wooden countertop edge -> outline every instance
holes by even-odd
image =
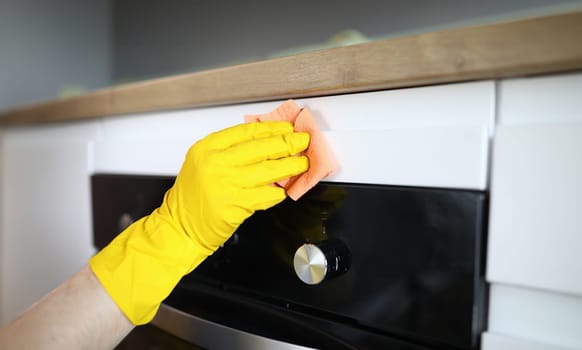
[[[215,105],[377,90],[424,85],[582,70],[582,12],[568,13],[422,34],[312,52],[269,60],[141,82],[103,89],[76,97],[21,107],[0,113],[0,125],[11,125],[67,121],[114,115]]]

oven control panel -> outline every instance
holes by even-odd
[[[166,301],[167,305],[227,326],[280,339],[293,340],[303,345],[318,348],[477,349],[485,315],[484,249],[487,212],[487,195],[480,191],[436,188],[424,188],[338,183],[320,183],[297,201],[288,199],[270,209],[257,212],[245,221],[225,244],[182,280]],[[130,221],[148,214],[160,204],[164,193],[173,183],[173,178],[111,175],[94,175],[92,181],[95,246],[102,249]],[[249,322],[248,314],[264,318],[259,328],[255,322]],[[394,341],[415,345],[396,347]],[[331,343],[322,343],[322,339],[330,339]]]

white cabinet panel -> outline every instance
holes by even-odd
[[[343,95],[303,99],[296,100],[302,105],[310,108],[323,130],[367,130],[436,127],[493,127],[494,117],[494,109],[495,89],[493,81],[476,82],[422,87]]]
[[[487,332],[482,334],[481,350],[575,350],[570,348],[532,341],[527,339],[512,337],[505,335],[498,334]]]
[[[352,131],[324,132],[326,138],[336,154],[340,168],[327,181],[437,187],[486,189],[488,131],[481,128],[460,127],[458,128],[439,128],[401,129],[374,131]]]
[[[506,125],[576,122],[582,122],[582,73],[572,74],[556,75],[532,78],[525,78],[504,80],[499,83],[499,120],[501,124]]]
[[[582,126],[512,126],[501,127],[497,130],[494,151],[491,198],[490,226],[488,250],[487,277],[489,281],[523,285],[582,295],[582,262],[580,251],[582,244],[582,226],[580,222],[582,205]]]
[[[174,175],[178,172],[188,149],[194,142],[202,138],[211,132],[241,123],[245,114],[249,114],[259,111],[269,111],[277,107],[278,103],[263,103],[260,110],[257,106],[248,105],[198,109],[186,111],[175,111],[137,116],[105,118],[102,123],[95,147],[95,172],[108,173]]]
[[[6,324],[45,294],[65,280],[82,267],[93,253],[89,183],[89,173],[91,144],[96,134],[96,125],[80,123],[74,126],[63,125],[59,128],[41,127],[6,129],[3,142],[4,171],[2,180],[3,220],[1,224],[2,242],[1,284],[2,324]]]
[[[484,189],[487,184],[488,136],[492,127],[494,106],[494,86],[491,81],[419,88],[303,99],[297,100],[298,105],[312,109],[318,124],[325,133],[340,164],[340,168],[331,181],[366,182],[387,184]],[[209,133],[242,122],[243,115],[265,113],[275,108],[281,101],[197,109],[127,117],[109,118],[103,122],[103,127],[96,144],[95,172],[173,175],[177,173],[189,146]]]
[[[546,344],[569,349],[582,349],[582,297],[558,293],[553,293],[507,285],[493,284],[490,291],[488,332],[502,334],[521,339],[528,339],[534,343]],[[537,349],[535,346],[527,349]]]

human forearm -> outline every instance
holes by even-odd
[[[111,349],[123,339],[134,327],[124,315],[103,288],[89,267],[85,265],[83,269],[35,304],[17,319],[0,331],[0,349]]]

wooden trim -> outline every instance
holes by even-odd
[[[136,83],[104,89],[82,96],[28,106],[0,113],[0,124],[6,125],[63,121],[122,114],[234,103],[356,92],[483,79],[490,79],[578,70],[582,69],[582,12],[571,13],[422,34],[312,52],[286,57]]]

